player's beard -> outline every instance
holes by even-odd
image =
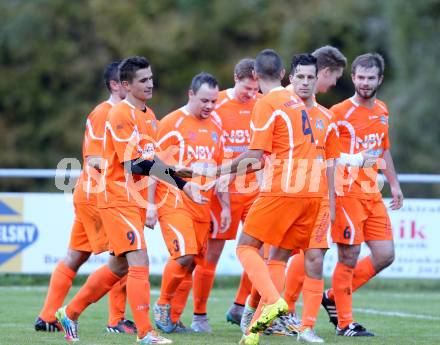
[[[376,94],[378,89],[378,87],[376,87],[373,89],[368,91],[364,90],[363,90],[359,87],[357,87],[356,90],[357,94],[362,98],[366,100],[373,98]]]

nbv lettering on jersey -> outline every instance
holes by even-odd
[[[245,129],[246,130],[240,129],[236,129],[238,130],[232,130],[229,132],[225,130],[224,131],[224,135],[230,143],[242,144],[245,143],[250,143],[250,135],[249,130]]]
[[[362,149],[368,149],[373,148],[377,146],[380,147],[382,143],[384,137],[384,133],[378,134],[380,133],[372,133],[374,134],[369,134],[364,137],[365,138],[357,137],[356,135],[356,149],[360,149],[362,145]]]
[[[187,156],[188,160],[197,159],[213,159],[215,151],[215,147],[211,147],[204,145],[198,145],[194,147],[188,144],[187,149]]]

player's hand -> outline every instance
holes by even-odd
[[[231,224],[231,212],[229,207],[223,207],[220,216],[220,224],[221,222],[220,232],[222,233],[226,232],[229,228]]]
[[[205,204],[209,202],[209,198],[205,197],[200,193],[203,191],[207,191],[212,188],[216,184],[212,184],[212,183],[202,186],[192,182],[187,182],[183,188],[183,192],[193,201],[198,204]]]
[[[392,202],[391,200],[390,206],[391,210],[396,210],[400,209],[403,205],[403,194],[399,185],[395,186],[391,186]]]
[[[157,209],[155,208],[147,208],[146,215],[146,219],[145,226],[147,226],[149,228],[154,229],[154,227],[156,223],[158,218],[157,213]]]
[[[377,154],[377,150],[371,148],[360,152],[362,156],[363,160],[363,164],[362,167],[364,168],[368,168],[374,166],[377,162],[378,158],[379,158]]]
[[[189,168],[183,167],[181,168],[176,168],[175,171],[175,175],[181,178],[192,178],[194,174],[193,170]]]

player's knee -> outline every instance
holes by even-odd
[[[89,257],[90,257],[91,253],[89,252],[80,251],[74,250],[69,249],[67,253],[65,258],[63,260],[64,264],[74,271],[76,272]]]
[[[118,276],[121,277],[125,276],[128,272],[128,263],[126,258],[122,257],[118,257],[111,255],[110,254],[109,258],[108,265],[111,271]]]
[[[320,279],[322,278],[323,266],[323,261],[324,255],[320,253],[316,252],[308,252],[305,256],[305,267],[307,275],[311,278],[316,279]]]
[[[194,255],[187,255],[180,257],[175,260],[182,266],[188,269],[189,271],[194,265]]]
[[[338,254],[339,256],[339,262],[340,262],[350,267],[355,267],[360,253],[360,246],[349,246],[345,245],[343,246],[339,246]]]
[[[136,251],[127,252],[125,257],[128,263],[128,266],[145,266],[145,267],[149,266],[149,260],[148,255],[146,250],[134,250]]]
[[[377,270],[379,271],[384,269],[389,266],[393,263],[395,258],[395,254],[394,250],[390,250],[385,253],[382,254],[378,261],[378,265]]]

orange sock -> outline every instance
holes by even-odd
[[[322,299],[322,295],[324,290],[324,279],[313,279],[307,276],[306,276],[304,280],[303,293],[303,300],[304,304],[302,314],[302,327],[304,328],[308,327],[313,328],[317,318]]]
[[[171,310],[170,317],[173,323],[176,323],[180,318],[185,308],[191,288],[192,288],[193,282],[192,272],[188,272],[178,287],[171,301]]]
[[[255,309],[258,307],[261,297],[257,290],[253,287],[252,287],[250,296],[248,302],[248,306]]]
[[[152,330],[149,314],[150,306],[150,294],[149,271],[149,266],[130,266],[128,271],[126,288],[128,301],[130,306],[137,329],[139,339],[141,339],[146,336],[147,333]]]
[[[377,273],[374,267],[370,256],[368,256],[358,261],[358,262],[354,270],[353,275],[352,292],[354,293],[356,291],[374,277]],[[333,288],[328,290],[327,295],[329,299],[334,300],[334,295]]]
[[[268,269],[273,282],[278,292],[281,294],[284,289],[285,285],[285,281],[286,275],[285,273],[286,269],[286,262],[282,261],[274,260],[268,260],[267,265]]]
[[[125,318],[126,298],[126,289],[127,275],[125,275],[120,281],[115,284],[109,292],[109,313],[108,326],[117,326],[118,322]]]
[[[327,296],[330,300],[334,301],[334,291],[332,286],[331,288],[327,290]]]
[[[367,256],[358,262],[354,270],[353,275],[353,279],[352,288],[353,292],[354,292],[364,285],[376,275],[377,273],[374,267],[370,256]]]
[[[354,269],[339,262],[338,262],[334,271],[333,276],[332,283],[338,317],[338,325],[341,329],[344,328],[352,322],[353,322],[352,315],[352,285],[353,273]]]
[[[289,312],[295,313],[296,309],[295,305],[299,298],[303,285],[305,277],[304,258],[304,252],[301,250],[299,254],[295,255],[292,259],[287,270],[286,281],[286,286],[285,290],[284,297],[289,307]]]
[[[56,320],[55,316],[55,312],[61,307],[72,285],[73,280],[77,273],[65,265],[63,261],[60,261],[57,265],[51,276],[47,294],[45,302],[43,308],[38,316],[46,322],[52,322]]]
[[[107,265],[104,265],[89,276],[85,284],[81,288],[68,305],[66,309],[66,313],[69,318],[73,320],[77,320],[80,314],[91,304],[96,302],[106,294],[121,278],[114,274]]]
[[[247,298],[251,292],[252,286],[252,284],[249,279],[247,274],[243,271],[241,276],[240,283],[240,284],[237,291],[234,303],[238,305],[244,306]]]
[[[198,315],[207,313],[207,305],[208,299],[214,283],[215,277],[216,264],[207,261],[202,265],[197,265],[194,274],[193,294],[194,302],[194,314]]]
[[[258,249],[251,246],[241,245],[236,248],[237,256],[253,285],[258,291],[263,302],[269,304],[273,304],[280,298],[280,294],[272,281],[268,268],[264,261],[258,253]]]
[[[157,303],[162,305],[165,304],[170,304],[173,297],[177,289],[181,282],[187,274],[187,269],[183,266],[179,264],[176,260],[170,258],[167,263],[164,269],[162,277],[162,283],[161,288],[160,297]]]

